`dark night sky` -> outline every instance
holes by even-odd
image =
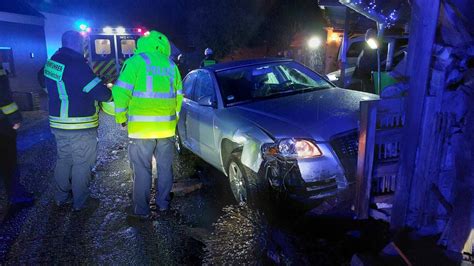
[[[180,3],[182,1],[156,0],[94,0],[26,0],[39,10],[69,15],[82,18],[89,22],[92,27],[102,27],[106,25],[115,26],[122,25],[126,27],[144,26],[148,28],[155,28],[168,34],[175,35],[183,34],[179,21],[184,19],[184,13]]]
[[[187,27],[194,22],[187,19],[200,7],[212,8],[211,0],[22,0],[29,3],[39,10],[43,11],[68,15],[84,19],[92,28],[101,28],[105,26],[144,27],[148,29],[155,29],[166,34],[178,45],[183,46],[189,42],[189,33]],[[248,11],[255,10],[264,19],[257,23],[264,23],[266,19],[270,21],[266,25],[262,24],[261,31],[267,31],[271,36],[276,29],[278,34],[285,34],[286,30],[279,31],[279,27],[274,23],[293,24],[296,17],[311,30],[318,28],[322,31],[322,16],[316,0],[240,0]],[[259,31],[253,39],[257,39],[265,34]],[[285,18],[279,16],[286,13],[290,14]],[[316,27],[311,21],[319,23]],[[275,13],[274,9],[281,10]]]

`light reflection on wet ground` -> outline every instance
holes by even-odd
[[[55,263],[126,264],[238,264],[292,263],[299,264],[347,264],[354,251],[370,252],[377,249],[385,240],[385,236],[370,237],[368,227],[375,226],[385,233],[385,227],[377,223],[369,225],[350,222],[347,217],[339,219],[323,219],[315,215],[299,216],[286,215],[269,216],[246,207],[233,205],[232,196],[224,177],[214,169],[192,156],[178,157],[175,163],[175,179],[199,178],[203,185],[202,189],[181,197],[173,197],[172,212],[153,221],[138,223],[127,222],[126,210],[130,203],[129,195],[132,185],[128,164],[126,135],[113,122],[111,117],[101,116],[98,164],[91,186],[92,195],[101,201],[97,208],[78,214],[72,213],[67,209],[61,209],[53,207],[51,182],[55,158],[54,140],[49,134],[45,113],[26,114],[25,128],[20,133],[20,161],[25,185],[37,195],[38,201],[34,207],[23,211],[11,219],[4,221],[0,227],[0,262],[4,261],[10,264]],[[334,200],[321,207],[330,210],[339,203]]]

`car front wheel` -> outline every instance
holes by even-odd
[[[237,153],[231,156],[228,164],[227,171],[231,190],[236,201],[239,204],[247,203],[254,208],[266,208],[270,206],[269,202],[270,190],[268,182],[262,177],[255,173],[251,170],[246,168],[241,162],[240,158],[241,154]]]
[[[247,179],[245,175],[245,172],[241,163],[237,158],[233,157],[230,161],[228,168],[228,173],[230,185],[234,197],[238,204],[247,203],[249,194],[247,183]]]

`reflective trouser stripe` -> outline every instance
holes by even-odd
[[[101,79],[97,77],[95,78],[91,81],[83,88],[83,92],[88,93],[98,84],[101,82]]]
[[[98,121],[99,118],[98,115],[93,115],[95,116],[83,117],[72,117],[64,118],[52,116],[49,116],[49,120],[52,122],[63,123],[80,123],[93,122]]]
[[[11,103],[5,106],[1,107],[0,108],[3,113],[7,115],[11,114],[18,110],[18,107],[16,103],[14,102]]]
[[[69,105],[68,96],[66,91],[64,82],[62,81],[58,81],[57,84],[58,90],[58,94],[61,101],[60,113],[60,117],[63,118],[67,118],[68,116],[68,111]]]
[[[120,80],[117,80],[115,84],[114,85],[128,90],[133,91],[134,87],[134,85]]]
[[[183,95],[182,89],[178,90],[177,91],[178,96],[179,95]]]
[[[86,123],[71,124],[59,123],[54,122],[50,121],[50,127],[54,128],[63,129],[70,129],[68,130],[77,129],[82,129],[93,128],[98,126],[99,122],[97,121]]]
[[[176,120],[176,115],[166,116],[135,116],[131,115],[130,117],[129,115],[129,121],[132,122],[168,122]]]

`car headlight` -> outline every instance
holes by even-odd
[[[286,158],[310,158],[319,157],[323,155],[319,148],[316,144],[309,140],[303,139],[283,139],[278,141],[273,145],[266,147],[265,154],[270,155],[279,155]]]

